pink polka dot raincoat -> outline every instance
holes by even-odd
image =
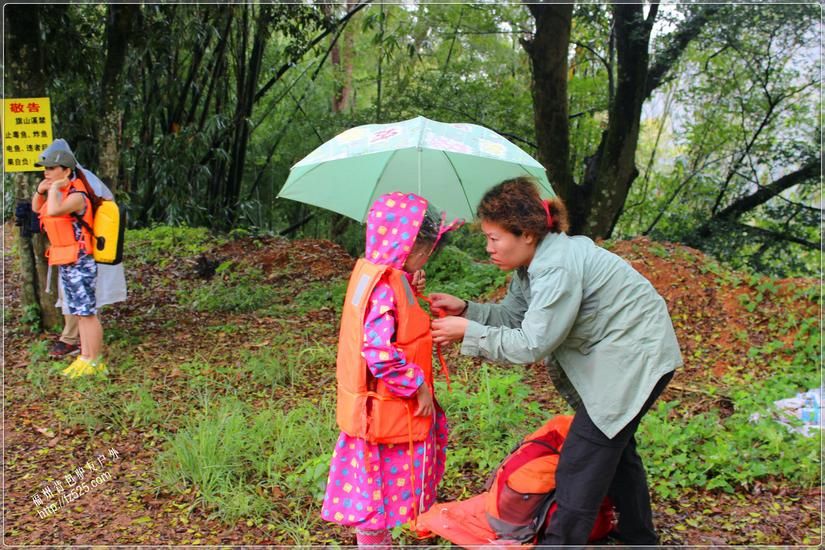
[[[436,404],[436,417],[429,435],[425,440],[414,442],[411,461],[409,444],[374,444],[341,432],[334,450],[322,510],[323,519],[340,524],[370,530],[390,529],[411,520],[415,503],[420,514],[435,502],[437,485],[444,473],[448,429],[444,412]],[[362,354],[373,376],[383,381],[393,393],[401,397],[412,397],[424,379],[420,366],[406,360],[402,350],[394,345],[397,324],[405,321],[397,318],[394,293],[386,281],[380,281],[373,290],[366,316]],[[375,263],[402,269],[415,240],[428,206],[427,201],[416,195],[396,192],[385,195],[376,200],[368,216],[365,258]],[[414,474],[411,480],[410,470],[411,462]]]

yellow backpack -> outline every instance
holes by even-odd
[[[89,198],[92,205],[93,220],[91,228],[80,216],[73,214],[83,227],[92,234],[93,244],[93,257],[97,263],[114,265],[122,262],[124,236],[126,225],[126,213],[112,200],[102,198],[95,194],[94,190],[82,172],[78,171],[79,177],[83,185],[84,191]]]
[[[96,262],[104,264],[119,264],[122,260],[124,235],[126,224],[125,214],[113,200],[102,200],[94,214],[93,232],[94,236],[94,248],[93,255]]]

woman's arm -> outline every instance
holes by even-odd
[[[48,193],[47,204],[47,214],[50,216],[58,216],[73,212],[80,212],[84,207],[85,203],[83,194],[79,192],[71,193],[61,200],[61,194],[60,190],[61,181],[56,181],[51,186]]]
[[[477,322],[469,322],[465,331],[461,350],[462,354],[480,356],[491,360],[522,364],[532,363],[544,358],[557,348],[567,337],[574,324],[577,317],[582,297],[581,283],[567,271],[561,268],[552,268],[531,280],[531,298],[519,328],[483,325]]]
[[[31,205],[32,203],[32,211],[39,212],[45,202],[46,202],[49,188],[50,188],[50,182],[44,178],[38,185],[32,198]]]
[[[514,328],[519,326],[527,309],[527,304],[520,283],[517,282],[516,275],[511,282],[506,295],[500,304],[485,304],[467,301],[448,294],[440,293],[434,293],[430,294],[432,310],[436,313],[449,316],[460,316],[477,322],[481,324],[493,326],[506,326]]]
[[[514,273],[506,295],[500,303],[487,304],[468,302],[468,307],[463,317],[483,325],[515,328],[520,326],[528,307],[519,279],[519,273]]]

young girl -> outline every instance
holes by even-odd
[[[92,255],[93,237],[89,229],[93,226],[92,207],[88,192],[89,186],[71,151],[49,146],[40,157],[36,164],[44,167],[44,178],[38,186],[32,200],[32,209],[40,214],[41,222],[48,236],[50,244],[47,254],[50,267],[57,264],[64,292],[64,298],[70,314],[78,316],[78,323],[81,345],[81,355],[62,374],[73,377],[105,371],[105,366],[100,360],[102,341],[102,328],[97,316],[95,291],[97,274],[97,265]]]
[[[418,195],[396,192],[381,196],[373,205],[368,216],[365,257],[359,260],[350,279],[342,317],[337,364],[338,392],[337,419],[341,432],[332,457],[322,515],[325,520],[354,527],[358,546],[389,547],[392,541],[389,529],[414,519],[435,502],[437,485],[443,474],[446,457],[447,427],[445,415],[433,398],[432,351],[429,317],[418,304],[410,283],[438,245],[443,244],[442,235],[455,225],[444,226],[439,212]]]

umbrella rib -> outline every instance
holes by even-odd
[[[445,157],[452,168],[459,182],[459,186],[461,190],[469,209],[472,218],[476,217],[475,216],[473,209],[465,190],[462,179],[459,173],[456,169],[449,156],[444,150],[440,150]]]
[[[303,174],[298,178],[294,181],[297,181],[305,177],[325,163],[323,162],[319,162],[310,168]],[[280,189],[276,198],[281,198],[281,194],[284,190],[286,182]],[[286,196],[282,198],[287,198]]]
[[[552,184],[549,182],[549,178],[547,178],[547,182],[549,187],[549,191],[555,196],[556,196],[555,190],[552,188]],[[531,173],[523,164],[519,163],[518,162],[518,166],[523,170],[529,174],[531,174]],[[540,187],[542,187],[541,183],[540,178],[534,178],[536,179]],[[545,171],[546,173],[546,168]]]

